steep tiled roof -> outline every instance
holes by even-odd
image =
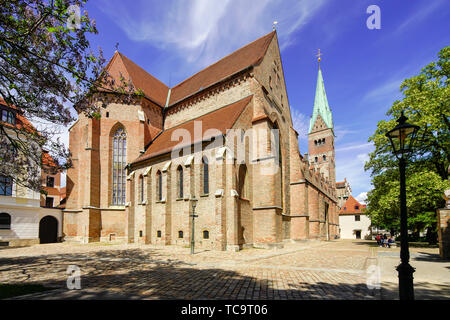
[[[230,54],[180,83],[171,89],[169,100],[169,105],[176,103],[226,78],[251,66],[258,65],[262,60],[275,34],[275,30]],[[127,82],[129,78],[135,87],[142,90],[147,97],[161,106],[165,106],[168,95],[169,89],[166,85],[151,75],[121,53],[116,51],[106,67],[106,69],[117,82],[121,74]]]
[[[363,214],[366,207],[366,205],[360,204],[351,194],[339,212],[340,215],[344,215],[349,214],[353,215],[356,214]]]
[[[341,181],[343,182],[336,182],[336,188],[344,188],[345,186],[345,181]]]
[[[231,129],[244,109],[252,99],[252,95],[229,105],[221,108],[197,118],[186,122],[162,132],[150,145],[144,154],[134,161],[133,163],[139,162],[156,156],[164,153],[171,152],[174,147],[179,145],[180,141],[172,141],[172,133],[177,129],[186,129],[191,135],[192,143],[196,143],[213,137],[213,134],[204,135],[205,132],[210,129],[216,129],[225,134],[226,134],[227,129]],[[202,121],[202,137],[198,138],[194,136],[194,121]]]
[[[42,163],[44,166],[55,167],[57,167],[56,166],[55,162],[53,158],[47,151],[43,151],[42,154]]]
[[[276,32],[274,31],[260,38],[241,48],[199,72],[175,86],[171,90],[169,105],[173,104],[189,96],[230,76],[251,66],[258,65],[262,60]]]
[[[153,101],[162,107],[166,106],[165,105],[169,89],[166,85],[153,76],[122,54],[116,51],[114,55],[106,67],[106,69],[115,80],[119,79],[121,74],[126,82],[130,79],[135,87],[142,90],[146,97]]]

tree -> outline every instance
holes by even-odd
[[[440,207],[444,205],[443,192],[450,187],[450,183],[446,180],[444,180],[436,173],[427,169],[416,169],[412,168],[408,173],[406,181],[407,206],[408,218],[408,229],[417,233],[429,229],[432,234],[436,228],[436,208]],[[388,230],[399,230],[400,224],[400,203],[399,199],[400,191],[400,185],[397,171],[390,170],[374,177],[372,181],[374,188],[368,194],[368,206],[367,211],[372,220],[372,224]]]
[[[431,63],[423,69],[419,75],[406,80],[401,84],[400,89],[404,96],[403,100],[394,102],[393,106],[388,110],[387,115],[392,119],[379,121],[375,134],[368,140],[374,142],[375,151],[369,155],[370,159],[365,166],[366,170],[372,170],[373,175],[380,174],[384,169],[397,167],[397,161],[392,152],[389,141],[385,133],[396,126],[396,122],[403,110],[409,122],[421,127],[413,156],[409,161],[421,166],[429,168],[437,173],[444,179],[448,178],[448,167],[450,163],[450,90],[449,86],[450,64],[450,46],[441,50],[438,55],[438,61]]]
[[[92,51],[87,35],[98,33],[94,20],[90,19],[86,11],[81,14],[81,8],[85,5],[85,1],[67,0],[10,0],[1,2],[0,11],[0,96],[8,105],[26,118],[50,124],[46,129],[38,131],[9,126],[0,120],[0,176],[6,176],[17,183],[39,191],[42,183],[37,175],[28,173],[36,167],[42,167],[42,159],[39,150],[45,149],[49,151],[55,161],[55,171],[71,166],[70,154],[59,140],[52,139],[55,125],[66,126],[75,120],[72,106],[76,105],[76,112],[84,112],[91,117],[99,117],[98,110],[91,101],[97,91],[108,91],[123,94],[126,98],[141,94],[131,84],[121,77],[120,81],[116,81],[109,76],[104,68],[105,60],[100,49],[97,55]]]
[[[431,63],[421,70],[420,74],[411,78],[404,80],[399,88],[405,97],[400,101],[395,101],[387,113],[389,120],[379,121],[375,133],[368,139],[375,144],[375,151],[369,155],[369,160],[365,166],[365,170],[370,170],[374,188],[368,195],[368,205],[367,212],[372,219],[373,223],[389,229],[398,227],[399,221],[399,185],[398,162],[393,153],[388,139],[384,134],[394,127],[402,111],[408,118],[408,122],[420,126],[417,142],[414,147],[414,152],[408,160],[407,181],[407,193],[408,221],[412,229],[419,230],[436,226],[435,209],[442,205],[442,193],[448,186],[448,169],[450,162],[450,92],[449,85],[450,63],[450,47],[445,47],[438,54],[438,60]]]

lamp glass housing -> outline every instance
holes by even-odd
[[[389,139],[395,154],[397,158],[402,158],[406,156],[412,152],[413,146],[419,127],[415,125],[413,125],[406,123],[407,118],[402,114],[398,121],[400,123],[394,128],[385,134]]]

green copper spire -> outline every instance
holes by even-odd
[[[313,113],[310,122],[309,133],[311,133],[313,127],[318,115],[320,115],[324,121],[328,128],[333,128],[333,124],[332,115],[327,99],[322,75],[321,70],[319,64],[319,68],[317,81],[315,97]]]

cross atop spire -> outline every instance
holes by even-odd
[[[320,49],[318,49],[318,54],[316,56],[318,57],[319,67],[320,69],[320,64],[322,53],[321,54]]]
[[[272,24],[273,30],[274,32],[276,30],[276,26],[278,23],[278,21],[273,21],[273,26]]]

